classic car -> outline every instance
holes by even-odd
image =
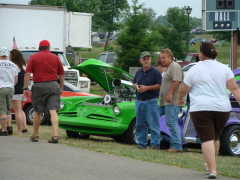
[[[89,59],[81,64],[71,68],[77,69],[86,74],[93,79],[108,93],[103,97],[98,96],[78,97],[71,97],[61,98],[63,107],[59,112],[59,127],[65,129],[68,137],[75,137],[87,138],[91,135],[96,135],[109,136],[113,137],[116,141],[120,141],[125,143],[134,144],[136,143],[135,134],[135,105],[136,93],[132,86],[133,76],[126,72],[118,68],[112,66],[101,61],[93,59]]]
[[[85,92],[81,90],[75,86],[70,83],[66,81],[64,81],[63,91],[61,95],[61,97],[78,96],[95,96],[95,95],[88,93]],[[33,121],[34,109],[32,105],[32,103],[31,94],[30,97],[28,97],[22,108],[25,113],[26,117],[27,124],[33,124]],[[48,111],[46,109],[45,112],[41,114],[41,120],[40,124],[50,124],[50,115]],[[28,89],[32,89],[31,88],[34,82],[31,78],[28,85]],[[12,108],[12,115],[14,118],[15,114],[15,113]]]
[[[136,99],[135,91],[132,87],[133,76],[122,70],[100,61],[91,59],[79,65],[71,68],[77,69],[88,75],[89,77],[94,79],[108,94],[102,97],[98,96],[74,97],[69,97],[61,98],[62,107],[59,112],[59,127],[65,130],[68,137],[73,138],[88,138],[92,135],[108,136],[111,137],[117,141],[130,144],[136,144],[137,142],[135,135],[136,131],[135,101]],[[221,142],[220,153],[224,155],[240,156],[240,107],[236,108],[233,106],[231,114],[220,140]],[[201,147],[201,143],[197,135],[189,115],[188,106],[185,107],[179,115],[178,123],[183,141],[183,147],[199,148]],[[165,121],[165,116],[163,116],[159,119],[160,123],[160,128],[162,136],[161,145],[160,149],[165,149],[169,148],[170,133]],[[233,104],[234,97],[232,101]]]
[[[229,94],[232,108],[229,119],[228,120],[222,133],[220,139],[220,149],[219,151],[221,155],[238,156],[240,156],[240,107],[238,103],[234,97],[230,92],[231,91],[227,90]],[[198,136],[194,128],[192,121],[190,117],[189,109],[188,105],[187,108],[180,113],[178,121],[179,127],[183,141],[183,146],[188,147],[200,148],[201,146],[201,142],[198,138]],[[164,132],[165,121],[165,116],[160,117],[161,129],[163,135],[164,133],[167,137],[168,136],[170,135],[169,131]],[[236,82],[240,88],[240,69],[238,69],[233,71],[235,78]],[[163,142],[166,146],[167,141]]]

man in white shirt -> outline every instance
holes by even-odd
[[[14,92],[14,85],[17,83],[18,79],[18,73],[17,66],[8,59],[8,51],[6,47],[0,47],[0,103],[0,123],[2,128],[0,132],[0,136],[8,136],[7,125],[7,116],[10,115],[11,115],[11,103]]]

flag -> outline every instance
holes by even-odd
[[[15,39],[15,35],[13,38],[13,45],[12,49],[17,49],[17,45]]]

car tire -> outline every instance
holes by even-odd
[[[66,129],[66,133],[69,138],[79,138],[80,137],[80,133],[78,132],[67,130]]]
[[[26,120],[27,124],[33,125],[33,121],[34,109],[32,105],[33,104],[28,104],[30,105],[26,105],[28,106],[24,108],[24,111],[26,116]],[[46,109],[45,112],[41,114],[41,120],[40,125],[47,124],[51,123],[50,122],[50,115],[48,111]]]
[[[231,125],[227,127],[226,127],[221,135],[220,140],[220,149],[219,151],[221,155],[238,156],[240,156],[240,125]]]
[[[136,133],[136,119],[133,119],[128,128],[123,134],[122,136],[121,134],[122,140],[122,142],[128,144],[137,144]]]
[[[81,134],[80,132],[79,137],[81,139],[89,139],[90,135],[85,134]]]
[[[112,136],[112,137],[116,142],[123,143],[123,136],[121,135],[114,135],[116,136]]]

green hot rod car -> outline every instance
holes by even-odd
[[[135,105],[136,93],[132,86],[133,76],[126,72],[120,69],[94,59],[90,59],[77,66],[72,67],[73,69],[77,69],[86,74],[97,82],[108,94],[104,96],[99,96],[71,97],[61,98],[61,108],[59,112],[59,127],[66,130],[67,137],[78,138],[76,137],[84,138],[88,138],[92,135],[109,136],[115,139],[116,141],[131,144],[136,144],[135,134],[136,130],[135,123],[136,125]]]

